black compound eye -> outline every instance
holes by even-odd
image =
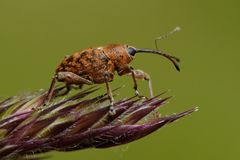
[[[134,56],[136,52],[136,49],[132,47],[128,47],[127,49],[129,54],[132,56]]]

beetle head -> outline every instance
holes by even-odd
[[[134,56],[135,56],[136,52],[137,52],[136,48],[135,48],[131,46],[127,46],[127,51],[129,55]]]

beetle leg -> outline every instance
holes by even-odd
[[[144,97],[142,96],[141,96],[138,90],[138,87],[136,79],[137,77],[137,73],[136,75],[135,70],[131,70],[131,75],[134,83],[134,87],[133,87],[135,91],[135,95],[139,97],[140,98]]]
[[[57,97],[66,95],[70,92],[71,88],[71,85],[66,84],[65,86],[66,90],[61,93],[60,93],[56,95]]]
[[[46,105],[51,99],[53,95],[54,89],[55,84],[57,79],[57,75],[54,75],[52,79],[52,81],[50,87],[46,96],[46,98],[44,102],[44,105]]]
[[[66,88],[65,92],[59,94],[56,96],[63,96],[69,93],[69,91],[73,88],[81,88],[83,84],[87,84],[89,85],[93,84],[93,82],[86,79],[74,73],[70,72],[58,72],[57,75],[57,80],[61,81],[66,83]],[[78,87],[75,86],[77,85]]]
[[[136,96],[141,97],[138,90],[138,87],[136,79],[136,73],[135,75],[134,70],[131,70],[131,75],[133,79],[134,85],[133,87],[135,91],[135,95],[138,95]]]
[[[138,88],[136,79],[140,79],[148,81],[148,85],[151,98],[152,96],[153,98],[153,93],[151,81],[150,76],[148,74],[141,70],[135,70],[131,67],[127,66],[127,67],[119,71],[118,73],[121,77],[121,75],[125,75],[132,76],[134,82],[134,86],[135,94],[140,97],[141,97],[138,91]]]
[[[72,89],[81,89],[83,85],[84,84],[81,84],[77,86],[72,85],[68,84],[65,85],[66,90],[65,91],[61,93],[56,95],[57,97],[67,95],[71,90]]]
[[[92,85],[93,83],[93,82],[78,75],[72,72],[59,72],[55,75],[57,75],[57,80],[62,82],[66,82],[65,83],[70,85],[72,84],[79,85],[85,84]]]
[[[52,81],[46,97],[44,104],[45,105],[52,99],[54,88],[56,81],[61,81],[66,83],[66,90],[65,92],[58,95],[56,96],[61,96],[65,95],[70,91],[72,87],[70,86],[73,84],[79,85],[80,87],[84,84],[88,84],[89,85],[93,84],[93,82],[86,79],[82,77],[77,75],[77,74],[70,72],[59,72],[55,74],[55,75],[52,79]]]
[[[110,103],[110,107],[109,114],[111,115],[115,115],[116,113],[116,112],[114,108],[114,100],[111,88],[110,87],[108,80],[108,75],[106,74],[105,76],[104,74],[106,86],[107,90],[107,92],[109,99]]]
[[[137,88],[136,78],[139,79],[145,80],[148,81],[148,85],[150,94],[150,97],[153,97],[153,92],[151,80],[150,76],[148,74],[141,70],[131,70],[132,75],[134,82],[134,88],[137,92],[138,91]]]

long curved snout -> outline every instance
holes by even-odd
[[[171,61],[174,65],[177,70],[180,71],[180,68],[178,63],[180,62],[180,59],[174,56],[172,56],[163,52],[159,50],[149,49],[142,48],[138,49],[136,47],[135,51],[136,49],[136,53],[146,53],[157,54],[165,57]]]

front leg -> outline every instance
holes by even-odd
[[[139,93],[136,79],[139,79],[148,81],[148,85],[150,94],[150,97],[153,97],[153,93],[151,81],[150,76],[148,74],[141,70],[135,70],[131,67],[128,66],[126,67],[118,72],[118,73],[120,76],[125,75],[132,76],[134,84],[134,86],[135,94],[140,97],[140,94]]]
[[[151,80],[149,75],[143,71],[141,70],[132,70],[131,73],[133,74],[131,74],[134,80],[135,83],[135,87],[137,91],[137,86],[136,79],[139,79],[148,81],[148,85],[150,94],[150,97],[153,97],[153,92]]]

